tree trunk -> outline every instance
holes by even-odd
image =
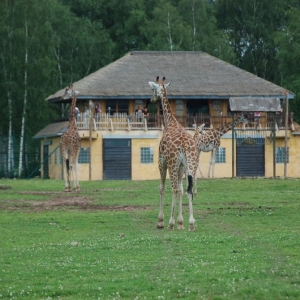
[[[10,88],[8,85],[7,90],[7,95],[8,109],[9,117],[8,115],[9,120],[8,129],[9,127],[8,136],[7,163],[7,173],[9,177],[11,176],[12,172],[12,158],[13,160],[12,151],[12,102],[10,90]],[[8,77],[5,61],[3,53],[1,53],[1,60],[2,58],[4,77],[6,82],[9,82]]]
[[[57,49],[54,49],[54,54],[56,58],[57,62],[57,66],[59,74],[60,86],[60,88],[63,88],[62,83],[62,73],[60,59],[60,49],[58,44]],[[63,119],[64,115],[64,111],[65,107],[63,102],[61,105],[61,116]]]
[[[19,163],[18,176],[20,179],[22,175],[23,163],[23,153],[24,143],[25,127],[26,115],[27,95],[27,75],[28,55],[28,43],[27,45],[28,37],[28,29],[26,19],[25,21],[25,41],[26,39],[25,46],[25,60],[24,79],[24,96],[23,109],[21,127],[20,144],[19,159]]]

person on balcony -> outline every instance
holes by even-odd
[[[147,107],[145,107],[143,111],[143,117],[147,119],[148,119],[149,115],[149,112]]]
[[[100,120],[100,116],[101,110],[99,105],[97,103],[95,106],[95,120],[98,121]]]
[[[258,127],[260,123],[260,119],[261,115],[260,112],[254,112],[254,124],[256,129]]]
[[[135,115],[137,119],[137,121],[141,122],[143,117],[143,112],[141,106],[137,106],[139,107],[135,110]]]
[[[75,107],[74,112],[74,116],[77,121],[78,121],[78,117],[80,117],[80,111],[78,107]],[[69,112],[69,118],[71,115],[70,110]]]

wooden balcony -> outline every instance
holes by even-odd
[[[102,113],[92,118],[92,130],[96,131],[100,130],[104,131],[126,130],[130,131],[133,130],[163,130],[164,126],[163,115],[156,115],[150,116],[146,118],[142,118],[135,116],[130,116],[125,113],[118,113],[112,114]],[[194,130],[196,126],[198,126],[204,123],[206,129],[215,128],[221,125],[232,122],[232,115],[222,116],[211,116],[207,114],[199,114],[194,116],[186,115],[188,116],[178,116],[176,117],[179,123],[187,130]],[[251,114],[245,116],[250,121],[245,125],[239,124],[239,128],[262,130],[271,130],[273,126],[274,113],[268,113],[258,118],[254,118]],[[77,127],[79,131],[85,130],[83,131],[89,130],[89,114],[83,114],[77,117]],[[275,130],[284,129],[285,122],[284,116],[281,114],[275,116]]]

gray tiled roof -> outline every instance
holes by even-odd
[[[144,98],[148,98],[153,94],[147,81],[155,81],[156,76],[166,77],[166,82],[171,81],[171,85],[168,90],[168,98],[187,98],[191,99],[212,98],[222,98],[252,96],[267,96],[284,98],[285,89],[279,86],[203,52],[194,52],[186,51],[182,52],[156,51],[137,51],[129,53],[112,63],[85,77],[78,81],[73,83],[74,89],[80,92],[76,99],[101,98],[125,98],[129,99]],[[64,92],[63,88],[47,98],[46,100],[54,101],[58,101]],[[291,92],[288,97],[293,98],[293,94]]]
[[[36,134],[33,138],[37,139],[53,137],[57,136],[61,136],[66,131],[69,124],[69,121],[63,121],[65,122],[53,123],[48,125]]]

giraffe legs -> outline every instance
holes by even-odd
[[[214,170],[215,162],[216,150],[214,150],[216,149],[212,150],[210,159],[209,168],[208,177],[210,177],[210,173],[212,170],[212,178],[214,178]]]
[[[196,196],[198,196],[197,183],[197,170],[196,170],[194,178],[193,192],[194,196],[198,197]],[[201,174],[200,165],[198,165],[198,169],[200,172]]]
[[[213,158],[214,154],[213,156],[214,151],[212,149],[211,153],[209,163],[208,178],[210,178],[210,174],[213,166]]]
[[[165,184],[167,171],[168,169],[172,187],[172,192],[171,215],[169,220],[168,229],[173,230],[176,222],[175,219],[175,213],[177,202],[178,200],[178,208],[177,229],[180,230],[184,229],[184,225],[183,212],[182,208],[183,188],[182,179],[185,172],[186,172],[187,182],[187,193],[189,204],[189,210],[190,214],[189,219],[189,231],[195,231],[195,220],[193,216],[193,210],[192,206],[193,196],[193,183],[197,167],[196,163],[193,164],[193,160],[191,158],[187,158],[187,162],[183,161],[180,161],[172,166],[167,168],[167,164],[165,160],[163,154],[159,158],[159,169],[161,177],[160,188],[160,207],[159,211],[158,218],[157,228],[160,229],[164,228],[164,217],[163,208],[164,204]]]
[[[200,153],[202,152],[199,153],[199,157],[198,160],[199,158],[198,169],[202,178],[204,178],[204,176],[201,170],[200,165]]]
[[[163,211],[164,201],[165,185],[165,182],[161,182],[160,187],[160,206],[159,210],[158,219],[157,228],[159,229],[163,229],[164,227],[164,215]]]
[[[195,231],[195,220],[193,216],[193,208],[192,204],[193,196],[192,194],[188,193],[189,210],[189,231]]]
[[[187,193],[189,205],[189,231],[194,231],[195,229],[195,220],[193,216],[193,208],[192,204],[193,200],[193,178],[190,174],[188,177],[188,184]],[[196,173],[196,172],[197,171],[193,172]]]
[[[182,182],[180,182],[179,184],[178,182],[177,195],[179,204],[179,208],[177,223],[177,228],[180,230],[184,229],[183,217],[182,210],[182,205],[183,189]]]
[[[174,228],[175,223],[175,219],[174,215],[175,215],[176,202],[177,198],[176,196],[176,192],[173,191],[172,194],[172,200],[171,213],[171,217],[170,217],[168,229],[171,230],[175,229]]]
[[[165,185],[166,178],[167,168],[163,161],[160,160],[159,168],[161,177],[160,190],[160,206],[159,210],[157,228],[159,229],[163,229],[164,227],[164,211],[163,213],[164,203]]]
[[[188,185],[188,172],[185,170],[188,170],[184,167],[182,167],[179,169],[178,176],[178,180],[175,193],[176,193],[176,198],[178,198],[178,203],[179,205],[178,210],[179,208],[178,215],[177,224],[177,228],[180,230],[184,229],[183,217],[182,208],[183,187],[182,182],[183,174],[186,173],[186,177],[187,183]]]
[[[74,190],[77,192],[81,191],[80,190],[77,174],[77,163],[75,162],[69,162],[71,161],[67,158],[63,157],[63,171],[65,183],[65,192],[71,192],[70,173],[72,172],[73,179],[74,183]]]
[[[80,190],[78,179],[78,166],[76,162],[75,162],[72,167],[72,171],[74,184],[74,190],[77,192],[81,191]]]
[[[64,157],[63,158],[63,172],[65,183],[65,192],[70,192],[70,171],[69,160]]]
[[[77,192],[81,191],[80,190],[78,179],[78,162],[79,152],[78,152],[72,161],[71,167],[72,169],[73,178],[74,190]]]

